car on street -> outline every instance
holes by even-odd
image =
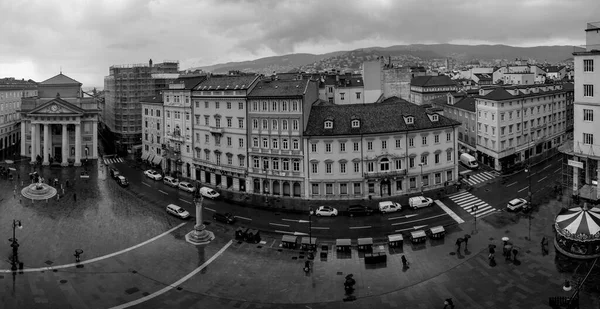
[[[114,179],[118,179],[116,178],[120,175],[120,171],[117,169],[113,167],[110,167],[109,170],[110,176]]]
[[[236,220],[234,216],[230,213],[219,213],[217,212],[213,214],[213,218],[216,222],[217,221],[228,224],[233,224]]]
[[[162,179],[162,175],[157,172],[153,170],[147,170],[143,173],[149,178],[155,180],[160,180]]]
[[[213,199],[217,198],[221,195],[219,193],[212,189],[207,187],[201,187],[199,191],[202,196]]]
[[[382,213],[389,213],[398,211],[402,208],[400,204],[395,202],[389,201],[381,201],[383,202],[379,202],[379,211]]]
[[[374,210],[368,207],[361,205],[352,205],[347,208],[347,213],[350,217],[357,216],[366,216],[371,215],[374,211]]]
[[[174,187],[178,187],[179,183],[179,180],[173,177],[169,176],[165,176],[163,180],[163,183],[167,184],[169,186]]]
[[[508,202],[507,207],[508,210],[510,211],[527,210],[528,206],[528,202],[525,199],[521,198],[515,198]]]
[[[179,189],[190,193],[194,193],[196,189],[194,185],[188,182],[179,182],[178,187]]]
[[[187,211],[179,206],[173,204],[169,204],[166,208],[167,213],[173,215],[182,219],[185,219],[189,217],[191,215]]]
[[[129,183],[126,177],[119,175],[118,177],[117,175],[116,181],[119,185],[123,187],[127,187],[129,184]]]
[[[417,197],[413,197],[409,198],[409,206],[414,209],[415,209],[432,206],[434,202],[433,199],[422,196],[415,196]]]
[[[334,217],[338,215],[338,210],[332,207],[328,206],[319,206],[314,213],[317,216],[325,216]]]

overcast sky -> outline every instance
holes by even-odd
[[[103,77],[107,75],[109,66],[115,64],[146,63],[151,57],[155,63],[165,60],[179,60],[182,69],[231,61],[239,61],[289,53],[322,53],[366,47],[416,43],[504,44],[520,46],[551,45],[582,45],[586,42],[584,30],[587,22],[600,20],[600,0],[367,0],[363,1],[341,0],[300,0],[296,1],[274,0],[241,1],[232,0],[0,0],[0,77],[10,76],[41,81],[57,74],[62,66],[63,73],[83,83],[85,87],[103,87]]]

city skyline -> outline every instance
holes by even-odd
[[[39,1],[7,2],[0,4],[0,11],[5,12],[2,23],[4,38],[0,43],[0,77],[10,76],[41,81],[62,71],[82,82],[84,86],[101,88],[109,67],[114,64],[145,63],[151,58],[157,62],[165,60],[178,60],[182,69],[233,61],[242,61],[291,53],[310,53],[317,54],[365,47],[423,43],[484,44],[503,44],[515,46],[562,45],[583,45],[581,29],[585,23],[595,20],[600,12],[600,5],[591,0],[569,1],[479,1],[475,3],[457,0],[441,2],[393,1],[346,2],[288,1],[283,2],[213,1],[160,1],[136,0],[132,1]]]

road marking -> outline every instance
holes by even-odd
[[[517,191],[520,192],[521,192],[529,188],[530,187],[526,187],[520,190]]]
[[[142,182],[143,185],[147,185],[145,186],[152,187],[150,185],[144,182]]]
[[[311,229],[328,230],[330,228],[328,227],[311,227]]]
[[[371,226],[362,226],[358,227],[349,227],[349,229],[362,229],[371,228]]]
[[[217,212],[215,210],[207,207],[203,207],[203,209],[210,210],[208,211]]]
[[[417,214],[411,214],[407,215],[399,217],[393,217],[387,219],[389,220],[394,220],[399,219],[408,218],[419,215]]]
[[[547,176],[544,177],[538,180],[538,182],[542,182],[543,180],[547,178]]]
[[[161,190],[157,190],[160,192],[166,195],[168,195],[168,193]]]
[[[274,223],[269,223],[269,225],[279,226],[284,227],[289,227],[289,225]]]
[[[535,173],[532,173],[529,175],[525,177],[528,178],[533,176],[537,173],[533,172]]]
[[[252,219],[240,216],[233,216],[236,218],[242,219],[250,221],[252,221]]]
[[[451,217],[459,224],[466,222],[461,218],[449,208],[439,200],[435,200],[434,202],[441,208]]]
[[[510,184],[505,187],[509,187],[518,183],[519,182],[514,182]]]
[[[397,230],[394,231],[396,232],[400,232],[409,230],[413,230],[417,231],[415,230],[421,229],[425,227],[427,227],[427,225],[423,225],[419,226],[414,226],[410,228],[403,229]]]
[[[179,200],[189,204],[192,204],[192,202],[190,202],[181,198],[179,198]]]
[[[61,269],[65,268],[74,267],[81,264],[87,264],[110,258],[131,251],[149,243],[158,239],[159,238],[171,233],[176,230],[187,224],[188,223],[181,223],[175,227],[163,233],[143,242],[128,248],[112,253],[102,256],[94,258],[89,260],[85,260],[79,263],[74,263],[70,264],[60,265],[50,267],[32,268],[27,268],[18,271],[29,272],[50,271],[54,269]],[[4,270],[0,270],[0,273],[11,273],[12,271],[8,269]]]
[[[554,173],[555,173],[561,170],[561,168],[559,168],[555,170]]]
[[[182,284],[189,279],[194,276],[205,268],[223,253],[234,241],[231,240],[225,245],[216,253],[208,260],[191,272],[174,283],[171,284],[158,291],[151,294],[130,302],[111,308],[112,309],[121,309],[126,308],[137,305],[161,295],[177,287]]]
[[[283,221],[287,221],[299,223],[307,223],[310,221],[306,220],[302,220],[286,219],[282,219]]]
[[[414,220],[411,221],[401,222],[391,224],[392,226],[396,225],[400,225],[417,222],[420,221],[426,220],[439,217],[449,215],[446,213],[442,214],[440,214],[435,216],[431,216],[431,217]]]

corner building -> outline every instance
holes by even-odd
[[[313,199],[350,199],[404,195],[442,187],[457,179],[458,168],[455,156],[457,145],[457,135],[460,123],[399,98],[391,97],[380,103],[347,105],[341,106],[328,103],[319,103],[312,107],[306,129],[304,133],[308,160],[306,196]]]

